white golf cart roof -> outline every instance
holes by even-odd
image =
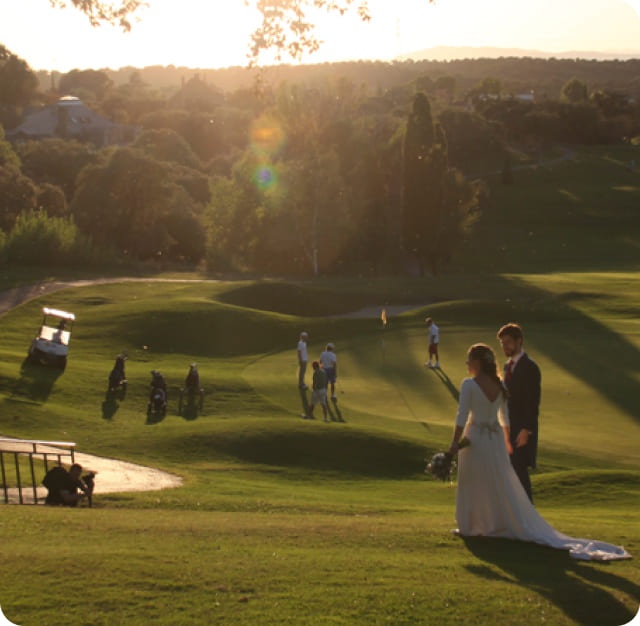
[[[44,315],[50,315],[71,321],[75,321],[75,315],[72,313],[56,309],[45,307],[43,307],[43,311]]]

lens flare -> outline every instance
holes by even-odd
[[[276,186],[277,180],[276,172],[273,166],[265,163],[258,166],[254,174],[254,182],[259,189],[263,191],[268,191],[272,189]]]
[[[279,152],[284,142],[284,133],[278,121],[270,117],[264,116],[255,121],[251,129],[251,142],[252,148],[257,154],[273,156]]]
[[[284,133],[280,124],[276,119],[270,116],[262,116],[253,123],[251,130],[251,149],[259,162],[253,174],[253,181],[257,188],[264,192],[276,192],[278,180],[276,168],[277,156],[284,143]]]

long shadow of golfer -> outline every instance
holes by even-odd
[[[456,403],[460,402],[459,401],[459,391],[456,387],[452,382],[446,373],[440,368],[433,368],[432,370],[442,382],[453,398]]]
[[[105,395],[105,398],[101,406],[103,419],[110,420],[114,417],[117,412],[119,408],[119,404],[116,399],[114,394],[108,390]]]
[[[580,380],[589,388],[598,392],[636,422],[640,423],[640,414],[637,409],[637,399],[640,394],[640,373],[640,350],[622,334],[616,332],[579,308],[580,302],[590,298],[606,299],[606,294],[573,292],[558,295],[514,277],[496,277],[488,290],[486,300],[461,300],[459,305],[449,311],[448,322],[466,325],[472,318],[478,327],[487,326],[495,342],[495,333],[502,324],[511,321],[522,323],[525,330],[525,347],[531,347],[533,356],[544,355],[556,365]],[[403,329],[420,326],[421,320],[406,318]],[[457,402],[450,381],[445,374],[440,378]],[[508,300],[497,300],[504,294],[509,294]],[[637,308],[629,308],[628,314],[636,314]],[[394,363],[391,374],[396,375],[398,368]],[[414,368],[418,363],[410,363]]]
[[[302,409],[302,416],[310,416],[310,407],[307,392],[308,391],[299,387],[299,391]]]
[[[469,551],[483,563],[465,566],[473,574],[486,579],[511,584],[515,583],[544,597],[576,623],[586,626],[613,626],[629,622],[634,616],[616,596],[622,593],[631,598],[639,598],[640,586],[603,569],[614,565],[599,563],[595,564],[576,561],[563,551],[512,540],[475,537],[465,537],[464,542]],[[603,588],[616,589],[617,595]]]

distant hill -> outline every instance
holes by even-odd
[[[607,89],[620,91],[640,100],[640,54],[619,54],[620,59],[606,58],[606,54],[582,52],[567,52],[563,55],[522,49],[480,47],[438,47],[416,52],[413,56],[393,61],[359,61],[298,65],[283,65],[261,68],[234,67],[218,69],[192,68],[171,66],[125,67],[117,70],[103,69],[116,86],[125,85],[135,76],[166,94],[176,93],[186,81],[196,76],[223,92],[230,92],[242,88],[253,88],[257,78],[266,83],[276,85],[284,82],[316,85],[339,79],[347,79],[358,85],[369,85],[372,90],[383,92],[407,85],[421,76],[437,77],[447,75],[455,77],[457,93],[463,94],[488,76],[501,80],[504,93],[536,92],[551,97],[558,97],[562,86],[573,77],[585,81],[591,90]],[[49,91],[52,80],[58,81],[63,74],[39,71],[37,75],[43,92]]]
[[[417,61],[426,60],[441,61],[465,59],[491,59],[512,57],[523,58],[536,58],[547,59],[554,58],[561,59],[618,60],[640,59],[640,49],[635,52],[611,52],[577,51],[553,52],[512,48],[478,47],[437,46],[421,50],[397,57],[397,60],[412,60]]]

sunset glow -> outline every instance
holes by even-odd
[[[485,46],[556,52],[572,51],[640,53],[640,0],[493,0],[400,0],[392,3],[387,0],[370,0],[372,22],[362,23],[354,12],[343,17],[318,11],[313,17],[324,45],[316,54],[306,58],[305,62],[370,59],[390,60],[412,52],[436,46]],[[259,22],[259,15],[240,0],[211,1],[205,0],[151,0],[148,8],[142,10],[130,33],[124,33],[116,27],[91,28],[85,16],[73,9],[51,9],[48,0],[20,0],[2,3],[0,10],[0,43],[29,63],[32,68],[61,70],[131,66],[168,65],[209,68],[246,64],[249,35]]]

